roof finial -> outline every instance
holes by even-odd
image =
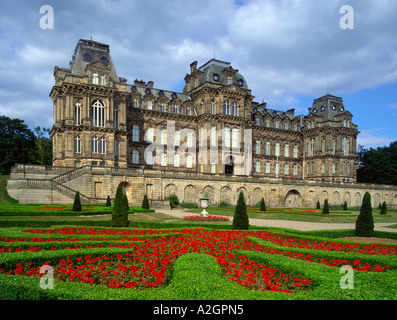
[[[215,51],[216,47],[215,44],[215,40],[214,43],[214,60],[215,58]]]
[[[93,40],[92,37],[92,21],[91,23],[91,34],[90,39]]]

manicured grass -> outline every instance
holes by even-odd
[[[10,176],[8,175],[0,175],[0,204],[15,204],[19,202],[8,195],[6,187],[7,185],[7,180],[8,180]]]

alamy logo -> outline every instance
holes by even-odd
[[[222,130],[216,130],[214,126],[210,129],[199,129],[197,138],[197,131],[193,129],[187,128],[176,130],[174,121],[169,121],[166,128],[161,129],[149,128],[145,133],[145,139],[149,144],[144,153],[144,157],[146,164],[150,165],[157,164],[163,166],[167,165],[172,165],[176,167],[183,166],[190,168],[195,165],[216,164],[231,164],[244,168],[244,170],[236,171],[235,175],[246,175],[251,171],[252,161],[252,129],[244,129],[230,128],[226,127]]]
[[[43,265],[40,269],[40,274],[45,274],[41,277],[40,281],[40,285],[41,289],[45,290],[46,289],[53,289],[54,287],[53,281],[54,277],[54,272],[52,267],[48,265]]]
[[[40,7],[40,14],[44,14],[40,19],[40,20],[39,24],[41,29],[45,30],[46,29],[54,29],[54,11],[52,6],[48,5],[44,5]]]
[[[340,14],[345,14],[341,17],[339,25],[341,29],[345,30],[348,29],[354,29],[354,11],[352,6],[348,5],[343,5],[340,9]]]

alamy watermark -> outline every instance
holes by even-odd
[[[54,10],[52,6],[48,5],[42,5],[39,10],[40,14],[44,14],[40,19],[39,24],[41,29],[45,30],[46,29],[54,29]]]
[[[54,276],[54,272],[53,268],[49,265],[43,265],[40,269],[40,274],[45,274],[41,277],[40,282],[40,286],[42,290],[51,289],[51,291],[54,287],[54,282],[53,284]]]
[[[340,268],[340,273],[345,275],[341,277],[340,282],[340,288],[343,289],[354,289],[354,271],[352,266],[350,265],[345,265]]]
[[[344,14],[341,18],[339,24],[341,29],[345,30],[348,29],[354,29],[354,10],[352,6],[348,5],[344,5],[340,7],[340,14]]]

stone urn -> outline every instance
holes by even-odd
[[[209,204],[209,198],[201,198],[201,206],[203,210],[200,215],[202,217],[208,217],[208,212],[204,209],[208,208]]]

